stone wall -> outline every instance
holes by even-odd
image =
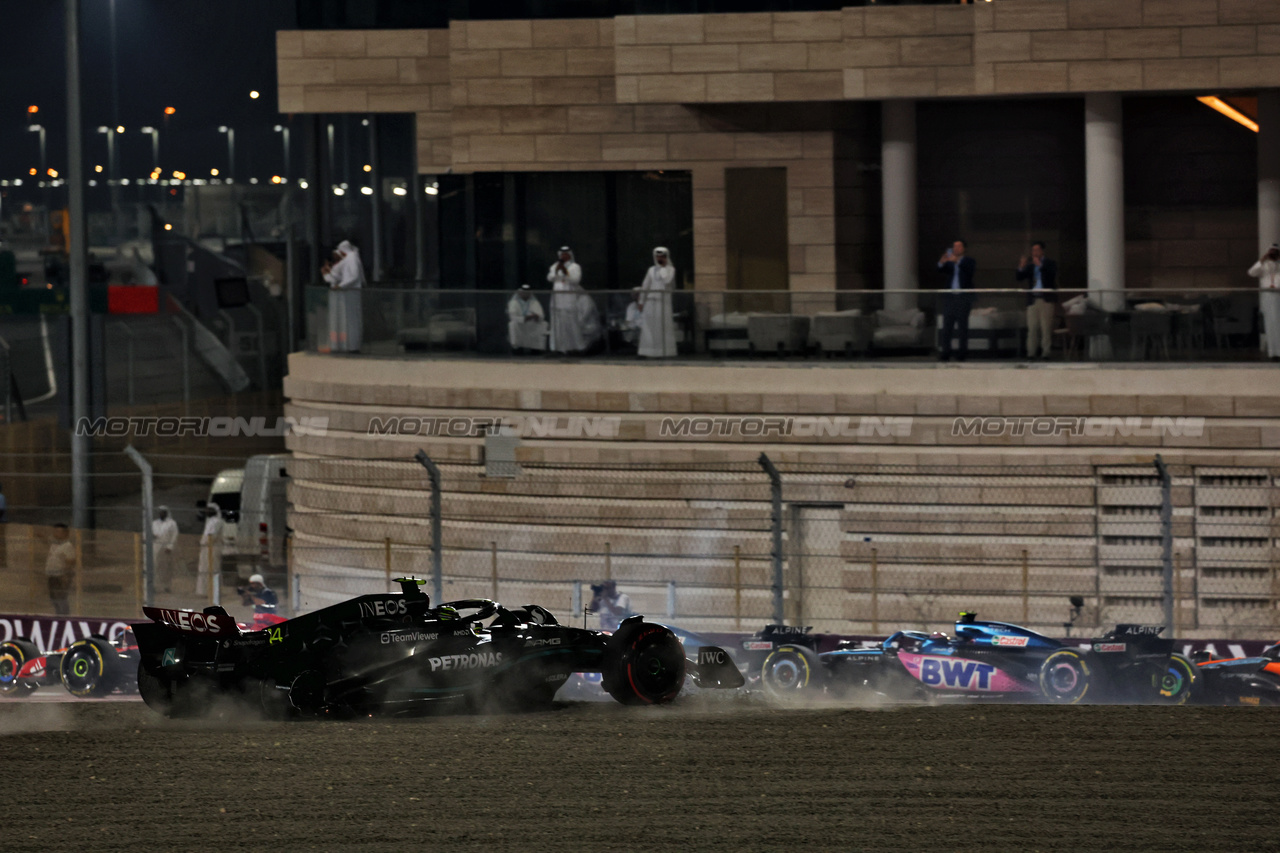
[[[1280,75],[1280,6],[1268,0],[999,0],[963,6],[898,6],[846,8],[839,12],[776,13],[618,17],[616,21],[618,101],[641,103],[909,98],[1112,91],[1163,91],[1270,87]]]

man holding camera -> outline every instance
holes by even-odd
[[[1259,279],[1260,294],[1259,305],[1263,317],[1265,342],[1268,357],[1273,360],[1280,360],[1280,244],[1273,243],[1266,253],[1247,271],[1250,276]]]
[[[1022,256],[1015,274],[1016,281],[1027,283],[1027,333],[1026,346],[1028,359],[1036,358],[1038,344],[1041,358],[1046,359],[1050,357],[1057,299],[1056,262],[1045,256],[1045,242],[1038,241],[1032,244],[1030,258]]]
[[[247,586],[237,587],[237,592],[242,598],[242,605],[247,606],[253,606],[256,618],[256,614],[275,614],[278,604],[278,598],[276,593],[265,585],[265,580],[262,574],[254,574],[249,578]]]
[[[957,239],[944,253],[939,260],[938,269],[944,282],[945,295],[941,296],[940,311],[943,319],[940,346],[940,360],[945,363],[951,360],[953,334],[958,338],[958,360],[962,362],[967,359],[970,314],[974,301],[973,289],[976,266],[974,259],[966,255],[966,241]]]
[[[630,598],[624,593],[618,593],[615,580],[606,580],[600,584],[591,586],[593,597],[588,607],[589,611],[599,614],[601,630],[611,632],[616,631],[623,620],[632,614]]]

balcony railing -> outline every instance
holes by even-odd
[[[332,297],[345,300],[360,353],[376,355],[423,354],[442,356],[473,355],[528,358],[554,354],[590,358],[650,356],[691,360],[734,358],[878,360],[927,360],[939,357],[945,315],[962,315],[950,290],[797,292],[787,291],[678,291],[648,297],[641,308],[633,291],[533,292],[528,309],[512,304],[513,291],[447,290],[410,287],[338,291],[309,286],[306,301],[309,350],[342,352],[342,340],[330,338]],[[1050,357],[1056,360],[1156,362],[1189,361],[1266,362],[1258,289],[1222,289],[1195,291],[1096,291],[1055,290]],[[995,361],[1027,358],[1028,295],[1026,290],[979,289],[964,292],[970,301],[967,357]],[[952,332],[952,354],[959,356],[960,331]]]

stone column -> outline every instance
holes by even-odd
[[[1105,310],[1118,311],[1124,308],[1125,252],[1122,117],[1122,99],[1118,93],[1094,93],[1085,96],[1085,139],[1087,262],[1088,285],[1091,301]]]
[[[1280,90],[1273,89],[1259,91],[1257,116],[1259,131],[1257,140],[1258,200],[1258,234],[1260,255],[1272,244],[1280,241]]]
[[[917,303],[917,295],[906,291],[918,290],[918,249],[916,104],[914,100],[887,100],[882,102],[882,150],[881,154],[883,245],[885,308],[891,310],[914,308]]]

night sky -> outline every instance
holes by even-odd
[[[150,137],[138,131],[146,124],[161,128],[160,161],[166,177],[179,168],[190,177],[208,177],[211,168],[226,169],[227,141],[216,129],[222,123],[236,128],[237,177],[266,179],[282,170],[282,145],[272,126],[288,121],[276,111],[275,31],[295,28],[295,0],[116,0],[119,116],[112,117],[109,0],[81,0],[82,97],[84,106],[86,166],[91,178],[94,163],[106,166],[106,136],[96,132],[98,125],[120,123],[127,131],[118,141],[122,178],[146,177],[152,158]],[[36,121],[48,128],[48,163],[64,176],[67,162],[64,3],[59,0],[0,0],[0,32],[5,33],[0,103],[0,179],[27,178],[27,169],[38,165],[38,134],[27,132],[29,104],[41,107]],[[178,110],[165,124],[163,109],[168,105]],[[254,88],[262,94],[256,101],[248,96]],[[294,142],[294,159],[298,163],[299,145]]]

